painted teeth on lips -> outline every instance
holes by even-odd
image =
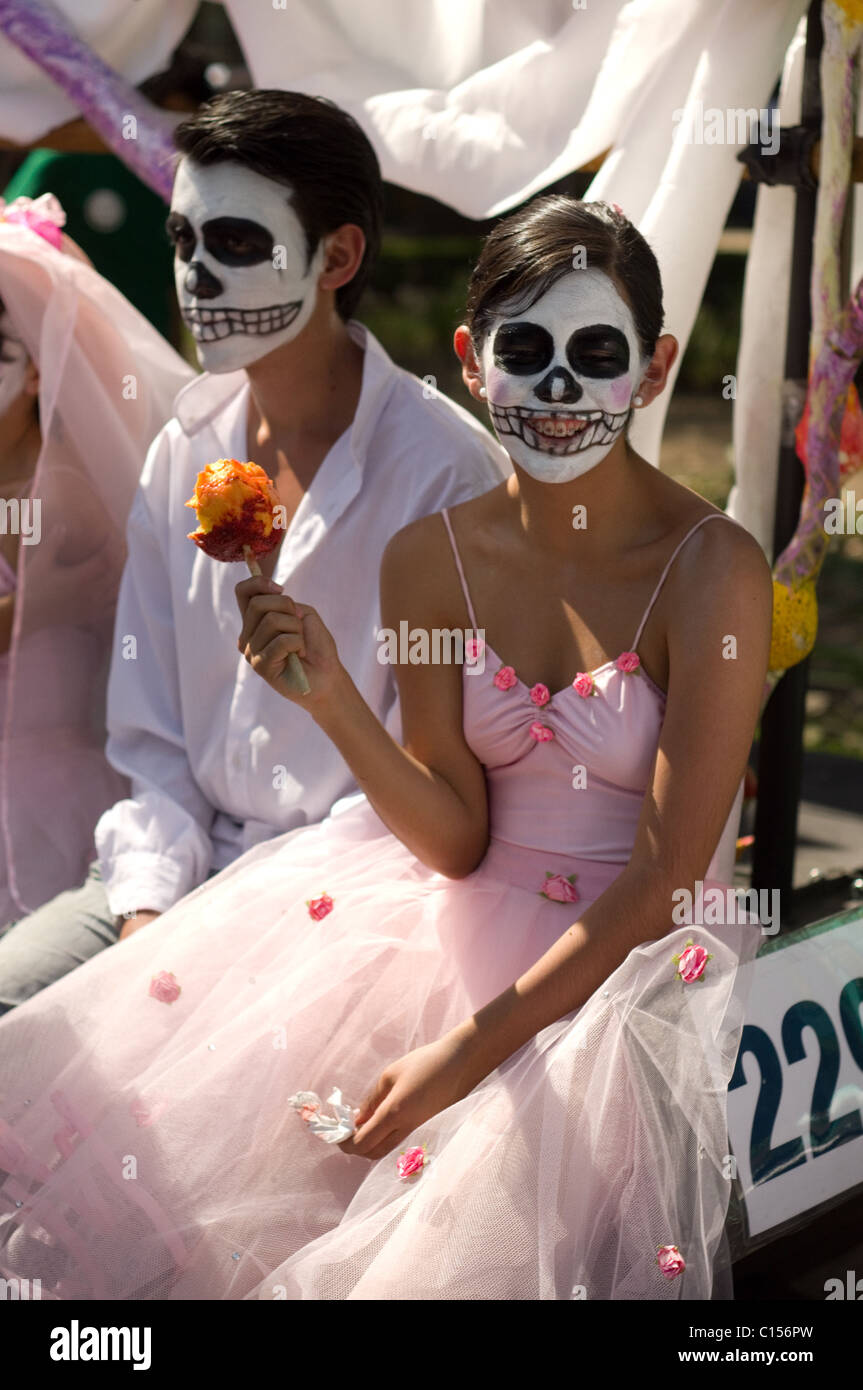
[[[530,426],[540,434],[553,437],[570,437],[586,429],[590,421],[585,417],[578,417],[569,419],[542,417],[534,417],[530,419]]]

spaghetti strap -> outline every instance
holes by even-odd
[[[651,598],[643,615],[633,642],[631,650],[636,652],[645,625],[655,602],[670,569],[679,552],[694,532],[704,523],[713,519],[732,520],[724,514],[718,512],[707,515],[694,524],[678,544],[665,566]]]
[[[444,508],[441,513],[449,538],[462,590],[467,607],[471,625],[474,631],[479,630],[473,606],[467,584],[461,559],[455,539],[447,508]]]

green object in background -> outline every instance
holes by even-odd
[[[7,202],[21,195],[35,198],[48,191],[57,197],[68,217],[64,229],[88,255],[98,271],[133,303],[170,342],[178,337],[173,278],[173,253],[164,230],[168,210],[165,203],[111,154],[70,154],[39,148],[29,154],[4,191]]]

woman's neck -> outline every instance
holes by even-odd
[[[570,560],[576,547],[582,561],[591,557],[607,557],[611,550],[619,549],[637,529],[644,478],[644,461],[621,439],[601,462],[581,476],[567,483],[551,484],[539,482],[517,466],[508,484],[509,497],[519,506],[520,524],[529,542],[543,552]]]

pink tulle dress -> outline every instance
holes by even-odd
[[[42,1280],[42,1298],[337,1300],[699,1299],[731,1295],[722,1235],[728,1197],[725,1095],[743,1023],[736,968],[759,944],[756,927],[676,927],[664,938],[636,948],[580,1009],[548,1026],[461,1100],[419,1127],[403,1145],[424,1149],[424,1166],[401,1178],[396,1151],[374,1163],[319,1141],[287,1101],[303,1089],[359,1102],[385,1065],[442,1034],[512,983],[616,877],[628,860],[663,718],[664,694],[645,674],[609,662],[593,673],[597,694],[588,698],[569,685],[538,708],[523,681],[499,678],[500,659],[487,649],[484,671],[463,671],[464,725],[469,744],[486,766],[493,838],[481,867],[456,882],[425,869],[360,798],[319,824],[258,845],[130,940],[101,954],[0,1021],[0,1273]],[[672,960],[693,936],[713,955],[700,980],[685,984]],[[738,801],[707,877],[726,881],[732,861]],[[658,1251],[676,1246],[686,1270],[659,1265]],[[587,766],[587,788],[573,787],[575,765]]]
[[[16,913],[16,905],[10,891],[7,868],[2,856],[0,856],[0,933],[5,924],[15,919]],[[16,574],[6,557],[0,552],[0,599],[14,594],[16,589]],[[0,654],[0,729],[2,727],[6,709],[9,656],[8,651]]]
[[[39,516],[38,532],[20,540],[14,573],[7,563],[0,572],[0,593],[16,592],[10,646],[0,662],[0,929],[83,882],[94,854],[93,831],[101,813],[128,792],[128,782],[105,760],[105,702],[117,594],[125,558],[125,528],[149,442],[172,413],[175,395],[194,375],[190,367],[61,230],[66,214],[52,195],[0,204],[0,297],[14,332],[39,370],[38,420],[41,444],[26,497]]]

